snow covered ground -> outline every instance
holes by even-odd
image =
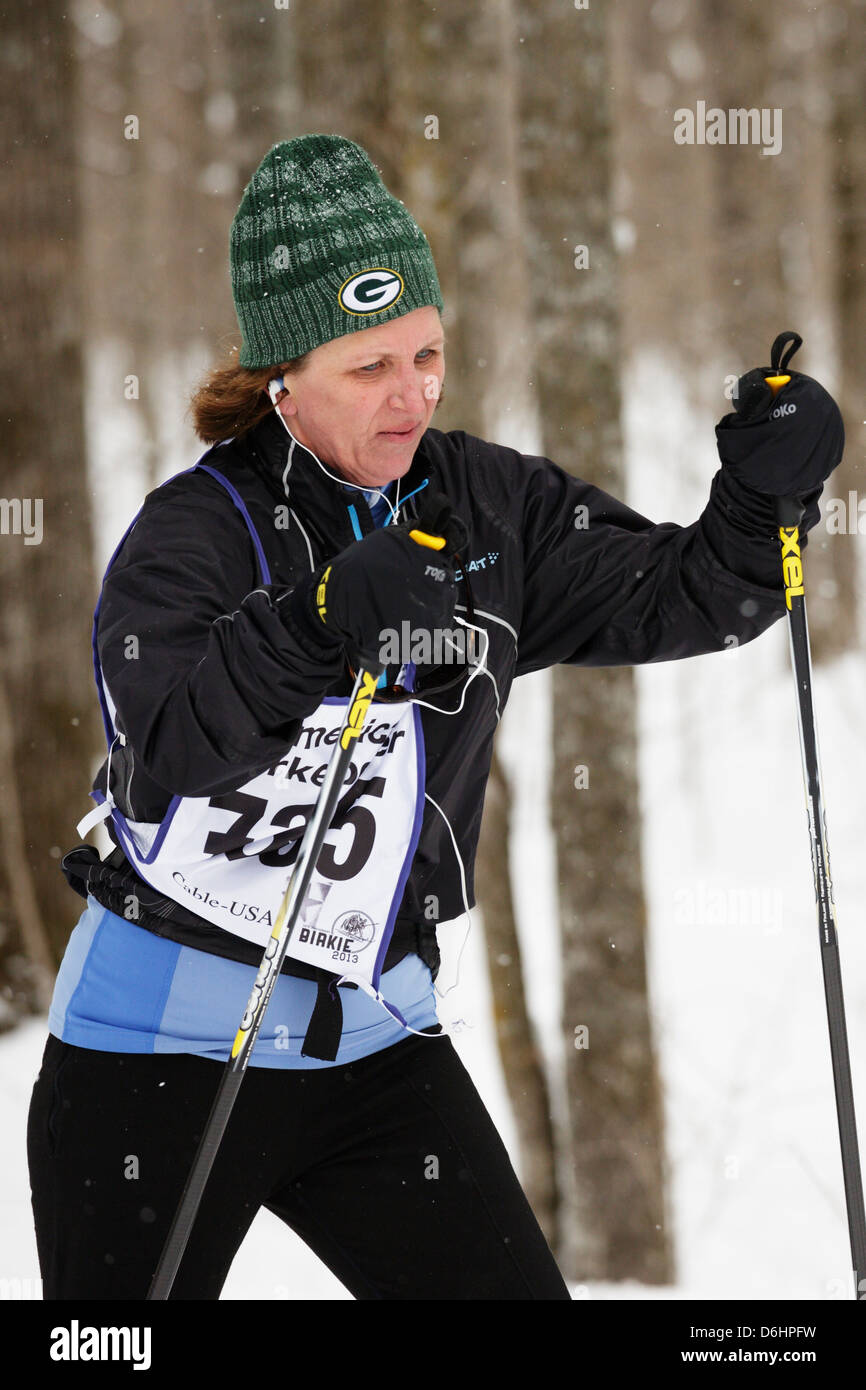
[[[652,911],[651,987],[667,1097],[667,1134],[681,1281],[692,1289],[728,1290],[729,1297],[835,1298],[850,1288],[848,1239],[792,676],[788,670],[755,679],[775,647],[788,660],[783,623],[750,648],[690,662],[694,685],[676,668],[641,671],[643,702],[642,784],[645,817],[644,853]],[[866,758],[862,694],[866,662],[857,652],[817,675],[815,695],[855,1097],[862,1131],[866,1121],[866,938],[863,931],[864,867],[861,825]]]

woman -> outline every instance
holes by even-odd
[[[796,490],[814,526],[821,484],[842,454],[841,419],[826,391],[795,373],[787,390],[798,409],[773,419],[766,402],[749,423],[729,415],[717,429],[722,464],[703,515],[693,526],[656,525],[548,461],[431,424],[445,375],[440,288],[426,238],[355,143],[314,134],[274,146],[251,179],[231,228],[231,279],[243,340],[239,361],[213,373],[193,401],[197,432],[211,447],[198,464],[152,491],[112,557],[94,620],[94,653],[109,747],[81,833],[103,815],[116,847],[106,861],[82,845],[62,861],[70,884],[88,900],[58,975],[28,1132],[34,1215],[46,1298],[145,1298],[305,826],[313,810],[358,664],[378,656],[387,662],[171,1296],[217,1299],[236,1250],[261,1205],[295,1229],[357,1299],[566,1299],[569,1295],[482,1102],[435,1017],[436,927],[473,905],[472,868],[495,729],[515,676],[554,664],[617,665],[681,658],[752,640],[785,612],[771,493]],[[441,534],[443,550],[422,547],[411,530]]]

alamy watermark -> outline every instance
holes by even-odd
[[[785,908],[783,894],[779,889],[765,886],[727,884],[721,885],[703,880],[697,881],[674,891],[673,898],[674,922],[683,926],[734,928],[759,928],[766,934],[774,934],[782,930],[785,919]]]
[[[44,1297],[42,1280],[40,1276],[16,1277],[0,1277],[0,1301],[23,1301],[27,1300],[42,1301]]]
[[[152,1329],[148,1326],[119,1326],[81,1325],[78,1319],[71,1319],[69,1326],[60,1324],[52,1329],[49,1356],[54,1361],[131,1361],[133,1370],[148,1370],[151,1365],[151,1349]]]
[[[860,497],[856,490],[848,490],[847,499],[832,497],[822,500],[822,520],[828,534],[845,534],[849,535],[866,534],[866,497]]]
[[[413,628],[408,620],[403,620],[399,631],[393,628],[382,629],[379,634],[379,658],[385,664],[405,665],[411,663],[423,666],[471,663],[474,654],[473,633],[462,626],[452,628]]]
[[[24,545],[39,545],[43,537],[43,499],[19,498],[0,498],[0,535],[24,535]]]
[[[761,145],[765,156],[777,156],[782,150],[782,108],[728,108],[708,107],[704,100],[698,100],[694,111],[690,108],[678,108],[674,113],[674,139],[676,144],[719,145],[728,144]]]

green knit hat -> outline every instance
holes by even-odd
[[[359,145],[338,135],[312,134],[274,145],[265,156],[247,186],[230,231],[230,262],[233,296],[243,339],[239,363],[253,369],[281,364],[339,336],[374,326],[426,305],[444,306],[429,243],[403,203],[388,192],[368,154]]]

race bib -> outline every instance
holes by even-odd
[[[218,927],[265,948],[337,742],[348,700],[329,696],[304,723],[292,747],[278,764],[231,791],[208,797],[175,797],[161,824],[127,821],[115,807],[111,812],[124,852],[147,883]],[[376,987],[420,832],[424,798],[423,741],[419,710],[413,703],[383,705],[373,702],[354,746],[352,759],[288,948],[289,956],[349,978],[360,977]]]

